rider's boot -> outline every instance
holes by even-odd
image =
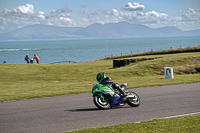
[[[121,94],[121,98],[122,102],[126,101],[126,96],[127,96],[124,92],[122,93]]]
[[[127,96],[124,92],[123,90],[123,94],[122,92],[120,96],[121,101],[120,105],[124,106],[126,103],[125,101],[127,100],[126,97]]]

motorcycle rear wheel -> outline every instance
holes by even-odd
[[[102,99],[99,95],[95,95],[93,99],[94,104],[100,109],[109,109],[110,108],[110,104],[108,99],[106,97],[102,96],[103,97]]]
[[[128,92],[128,95],[132,95],[135,97],[127,98],[127,101],[126,101],[129,106],[134,107],[138,107],[140,104],[140,99],[138,95],[136,93],[132,92]]]

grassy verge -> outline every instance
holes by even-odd
[[[91,128],[85,128],[87,129],[68,131],[71,133],[113,133],[135,133],[133,132],[142,133],[161,133],[159,132],[174,133],[176,132],[181,133],[191,133],[191,132],[195,133],[199,133],[200,129],[200,114],[196,114],[198,115],[184,116],[175,118],[165,119],[157,119],[149,121],[145,121],[140,123],[133,123],[116,125],[112,126],[102,127],[95,128],[97,127]]]
[[[25,99],[60,95],[75,94],[80,93],[91,92],[91,88],[93,83],[96,79],[96,74],[103,71],[108,76],[112,78],[116,83],[120,84],[126,82],[128,83],[128,88],[134,88],[150,86],[155,86],[186,83],[200,82],[200,52],[194,52],[190,53],[166,54],[154,55],[150,55],[146,57],[162,57],[155,60],[141,61],[120,68],[114,69],[112,68],[113,66],[112,62],[85,62],[81,63],[61,64],[9,64],[5,63],[0,65],[0,102],[4,101]],[[164,67],[174,67],[174,79],[165,79],[164,74]],[[144,56],[139,56],[136,58],[144,58]]]

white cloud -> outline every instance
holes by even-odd
[[[147,13],[146,11],[146,16],[158,17],[163,16],[167,16],[167,15],[163,13],[159,13],[154,11],[148,11]]]
[[[113,8],[112,13],[114,16],[118,16],[119,14],[119,13],[115,8],[114,10]]]
[[[26,4],[10,10],[8,9],[6,9],[2,11],[0,11],[0,29],[9,31],[10,30],[14,30],[19,27],[23,27],[28,25],[39,24],[51,25],[60,26],[67,26],[72,23],[72,20],[70,18],[71,15],[70,14],[71,10],[67,8],[65,8],[53,11],[51,13],[47,14],[42,11],[37,12],[35,11],[34,10],[34,6],[30,4]],[[1,30],[0,33],[2,32]]]
[[[124,6],[121,8],[124,10],[131,11],[144,10],[145,8],[145,6],[143,5],[138,4],[140,3],[129,3],[131,2],[128,3]]]
[[[65,8],[64,8],[56,10],[52,10],[51,13],[52,14],[65,13],[73,12],[68,8],[67,7]]]
[[[87,24],[99,23],[103,24],[110,23],[117,23],[123,21],[124,21],[135,24],[142,24],[148,26],[152,28],[158,28],[168,26],[173,26],[185,31],[186,30],[191,30],[200,29],[200,12],[199,10],[189,9],[186,11],[181,11],[181,14],[174,16],[169,16],[169,15],[165,13],[161,13],[156,11],[152,11],[142,10],[125,12],[122,10],[123,11],[119,11],[115,9],[114,9],[110,11],[101,11],[93,13],[90,14],[87,20]]]
[[[64,21],[72,23],[70,22],[72,22],[71,19],[63,17],[60,17],[60,20],[64,20]]]
[[[152,28],[156,28],[168,26],[173,26],[178,28],[184,31],[191,30],[193,30],[200,29],[200,12],[199,10],[189,9],[185,11],[180,11],[180,14],[175,16],[169,16],[168,14],[156,12],[157,11],[150,11],[136,12],[132,13],[132,19],[128,21],[131,21],[135,23],[143,24]]]
[[[43,19],[45,19],[45,16],[40,14],[41,15],[36,16]]]
[[[200,10],[197,10],[189,8],[185,11],[180,11],[181,15],[178,17],[171,18],[177,21],[177,25],[184,30],[188,30],[189,29],[191,30],[200,29]]]
[[[155,11],[148,10],[144,10],[145,6],[138,3],[127,3],[126,6],[122,7],[122,10],[113,9],[109,11],[102,10],[100,11],[76,12],[72,12],[68,7],[56,10],[51,11],[50,13],[46,13],[42,11],[37,11],[39,12],[34,11],[33,5],[29,4],[23,5],[13,9],[7,9],[0,11],[0,33],[7,31],[15,30],[16,28],[34,24],[41,24],[58,26],[73,27],[85,27],[95,23],[105,24],[110,23],[117,23],[122,21],[126,21],[130,23],[137,24],[142,24],[154,28],[162,27],[167,26],[174,26],[179,28],[183,30],[189,30],[200,29],[200,11],[193,9],[189,8],[188,10],[184,11],[180,11],[178,15],[176,12],[176,16],[169,16],[168,14]]]
[[[20,11],[22,13],[33,13],[34,12],[34,8],[33,5],[29,4],[25,4],[27,5],[20,6],[17,8],[13,10],[18,11]]]
[[[184,12],[185,11],[180,11],[182,14],[182,16],[181,16],[183,20],[196,21],[200,20],[200,11],[199,11],[189,8],[188,10]]]

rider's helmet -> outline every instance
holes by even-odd
[[[106,74],[105,76],[104,72],[101,72],[97,74],[96,77],[97,80],[100,84],[102,80],[106,78]]]
[[[101,83],[102,84],[106,84],[104,85],[109,84],[111,84],[109,85],[113,84],[113,80],[109,77],[107,77],[103,79]]]

